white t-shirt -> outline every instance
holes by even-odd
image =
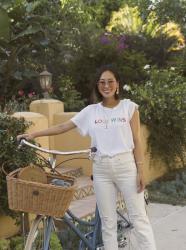
[[[125,100],[120,100],[119,104],[113,108],[104,107],[101,103],[89,105],[74,116],[71,120],[77,127],[82,136],[89,135],[91,138],[91,146],[97,148],[97,155],[106,155],[111,156],[115,155],[119,153],[128,152],[132,151],[134,149],[134,145],[130,121],[134,112],[138,105],[129,99],[123,99]]]

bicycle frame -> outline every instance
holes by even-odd
[[[79,237],[80,241],[78,250],[84,250],[83,246],[84,246],[90,250],[95,250],[97,245],[103,243],[97,241],[98,238],[101,234],[101,221],[99,216],[99,212],[96,206],[95,214],[95,218],[93,222],[88,222],[77,218],[69,209],[66,213],[63,218],[55,218],[55,220],[65,222],[74,233]],[[48,250],[49,246],[50,236],[53,229],[54,222],[54,218],[50,216],[47,216],[45,220],[46,221],[46,225],[44,235],[44,241],[43,250]],[[85,234],[75,225],[74,220],[80,224],[80,225],[91,226],[92,228],[91,232],[88,232],[89,235],[91,235],[91,239],[87,239],[87,234]]]
[[[66,213],[62,219],[70,228],[72,230],[76,233],[81,240],[80,242],[79,249],[80,250],[82,250],[82,244],[83,244],[91,250],[95,250],[98,243],[102,243],[101,242],[97,242],[99,237],[101,233],[101,222],[98,210],[96,205],[95,216],[94,221],[90,222],[85,221],[78,218],[69,210]],[[71,221],[75,221],[74,220],[80,224],[81,225],[90,226],[92,227],[92,231],[88,233],[90,234],[91,233],[92,235],[91,240],[88,240],[87,238],[87,234],[82,233],[82,231]]]

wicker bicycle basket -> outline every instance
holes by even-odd
[[[68,209],[76,188],[75,182],[75,178],[69,176],[63,175],[47,174],[47,184],[40,183],[29,181],[22,180],[16,177],[21,169],[17,169],[6,176],[7,182],[8,198],[9,208],[13,210],[21,211],[30,213],[47,215],[52,216],[59,217],[63,216],[67,209]],[[59,179],[67,181],[71,183],[70,187],[57,186],[52,184],[50,184],[52,179]]]

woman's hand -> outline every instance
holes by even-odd
[[[137,192],[139,193],[143,191],[144,191],[145,187],[145,181],[143,173],[140,171],[137,173]]]
[[[18,135],[17,137],[17,141],[19,142],[22,140],[20,139],[25,139],[29,141],[29,140],[33,140],[35,137],[31,134],[26,133],[24,134]]]

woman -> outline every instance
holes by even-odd
[[[117,235],[117,215],[116,210],[117,188],[121,191],[124,196],[130,219],[133,224],[138,245],[137,250],[156,250],[152,229],[146,214],[144,199],[144,192],[145,185],[143,171],[143,158],[140,139],[140,123],[138,105],[128,99],[119,100],[119,90],[120,86],[118,74],[111,66],[104,66],[100,71],[98,75],[95,87],[95,92],[102,101],[96,104],[89,105],[67,122],[52,127],[48,129],[28,134],[19,135],[18,140],[24,137],[29,140],[37,137],[55,135],[66,132],[77,127],[82,135],[90,135],[92,146],[97,148],[96,156],[93,161],[93,165],[94,187],[99,211],[102,223],[102,233],[105,250],[118,250]]]

